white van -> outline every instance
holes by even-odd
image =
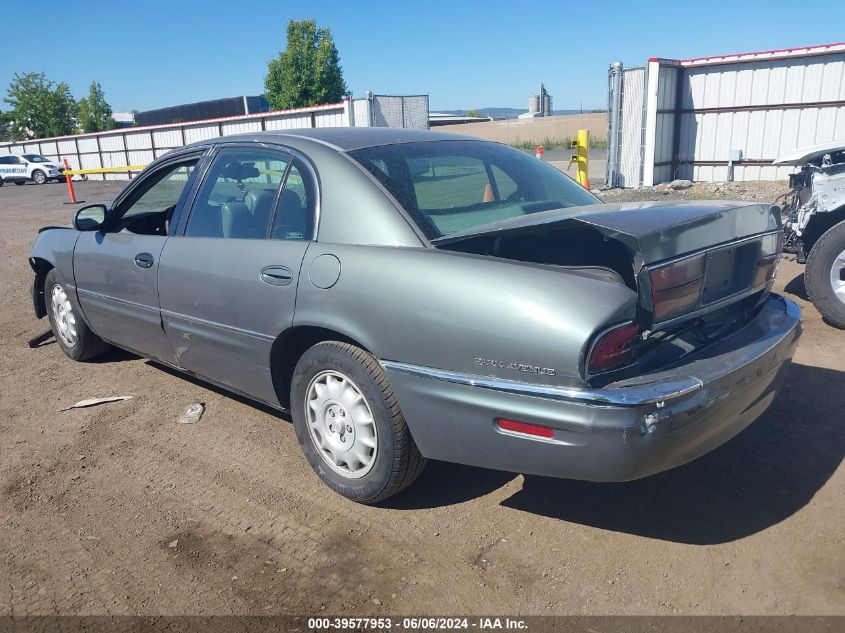
[[[13,182],[18,185],[31,181],[37,184],[44,184],[51,180],[64,180],[63,167],[57,162],[37,154],[26,154],[22,155],[0,155],[0,187],[6,182]]]

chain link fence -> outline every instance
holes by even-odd
[[[354,121],[356,127],[388,127],[422,129],[429,129],[429,99],[428,95],[399,96],[395,95],[372,95],[371,98],[353,100]]]

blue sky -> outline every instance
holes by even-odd
[[[99,80],[114,111],[141,110],[212,98],[261,93],[267,60],[283,49],[286,20],[313,17],[333,31],[348,85],[356,96],[369,89],[386,94],[430,94],[432,110],[496,106],[527,108],[527,98],[542,80],[554,98],[555,109],[605,107],[607,64],[618,59],[631,66],[652,57],[691,57],[845,41],[845,2],[827,2],[813,20],[800,18],[808,6],[794,0],[666,2],[511,2],[465,0],[409,2],[356,1],[176,1],[142,0],[138,2],[90,2],[56,5],[54,10],[24,2],[4,2],[0,43],[0,87],[4,93],[15,72],[44,71],[52,81],[66,81],[77,98],[84,95],[91,80]]]

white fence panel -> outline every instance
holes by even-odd
[[[242,134],[253,132],[261,132],[261,121],[250,121],[248,122],[243,122],[223,124],[222,127],[223,135]]]
[[[154,160],[154,155],[152,150],[130,150],[128,153],[128,163],[131,165],[144,165],[148,164]]]
[[[181,129],[168,129],[166,130],[156,130],[152,132],[153,141],[155,148],[164,148],[171,149],[185,145],[182,141]]]
[[[279,130],[298,129],[311,127],[311,121],[310,116],[297,116],[295,117],[288,117],[284,118],[268,119],[265,124],[267,130]]]
[[[356,104],[346,99],[343,103],[206,120],[126,129],[17,143],[0,143],[0,154],[40,153],[59,160],[66,159],[71,169],[92,169],[146,164],[174,149],[189,144],[231,134],[253,133],[265,130],[284,130],[319,127],[346,127],[354,124],[349,112]],[[90,179],[125,180],[130,176],[126,173],[117,172],[106,174],[91,174]],[[427,123],[427,96],[403,98],[425,110]],[[362,126],[368,126],[368,121],[362,121]]]
[[[123,135],[115,134],[110,135],[105,135],[100,138],[100,146],[102,150],[108,152],[123,151],[125,147],[124,139]]]
[[[185,129],[186,144],[192,143],[219,137],[219,127],[216,125],[203,125],[199,126],[189,127]]]

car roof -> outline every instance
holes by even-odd
[[[339,151],[350,151],[370,147],[417,142],[480,140],[469,136],[414,129],[376,127],[368,128],[355,128],[339,127],[337,128],[310,128],[259,132],[220,137],[213,139],[214,143],[233,141],[279,142],[286,138],[311,141],[330,146]],[[207,140],[200,144],[208,144]]]

